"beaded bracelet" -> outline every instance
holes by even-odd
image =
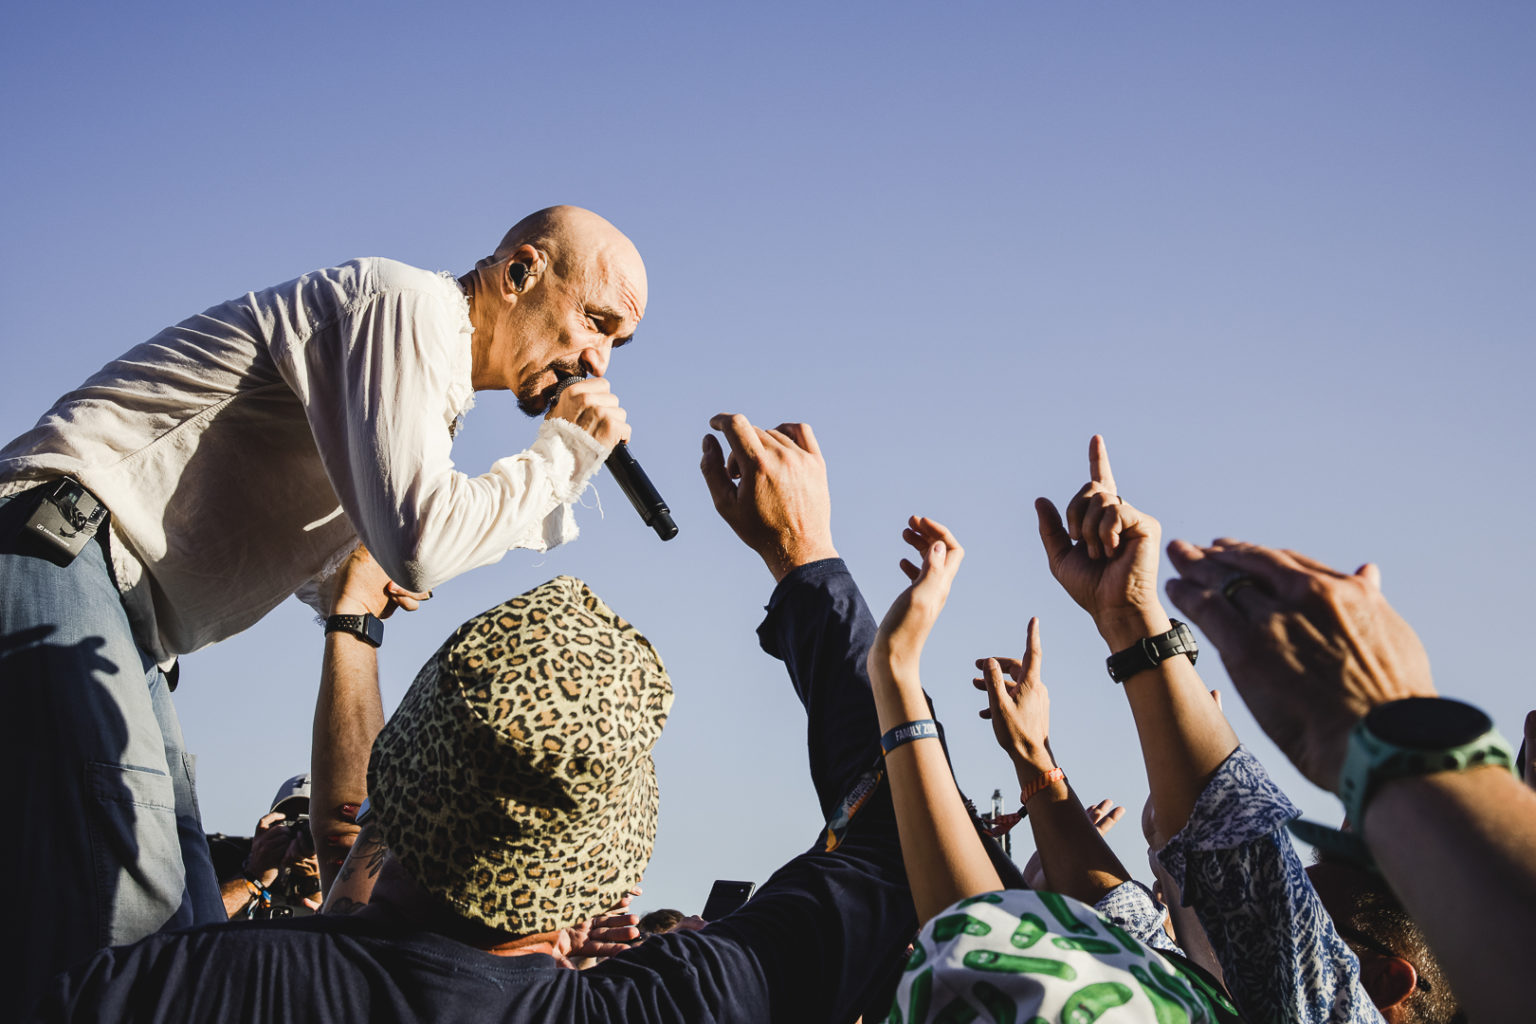
[[[1057,767],[1043,774],[1021,792],[1021,805],[1027,804],[1028,800],[1047,789],[1056,782],[1064,780],[1065,776],[1063,770]]]
[[[936,721],[932,719],[913,720],[897,726],[883,735],[880,741],[883,753],[888,756],[896,748],[919,739],[928,738],[937,738],[939,733]]]

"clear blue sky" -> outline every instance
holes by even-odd
[[[1179,537],[1233,536],[1297,548],[1342,567],[1379,561],[1388,594],[1424,637],[1442,690],[1485,706],[1513,736],[1536,699],[1528,668],[1533,347],[1536,337],[1535,9],[1518,3],[1083,4],[962,2],[951,4],[300,4],[12,5],[0,47],[3,354],[0,433],[12,437],[98,366],[170,323],[234,295],[361,255],[462,272],[526,212],[558,201],[593,207],[631,234],[648,262],[652,302],[643,328],[609,373],[635,424],[634,448],[674,509],[681,536],[661,545],[605,478],[576,545],[537,558],[521,552],[458,580],[417,615],[393,619],[381,663],[389,708],[439,641],[463,619],[560,572],[581,576],[659,645],[678,689],[675,713],[657,753],[663,792],[661,832],[642,907],[700,908],[713,877],[762,879],[818,833],[797,702],[753,637],[772,579],[715,516],[697,472],[699,441],[712,412],[813,423],[831,463],[836,537],[878,616],[901,585],[899,527],[915,511],[955,528],[969,555],[923,668],[952,735],[960,784],[978,798],[1015,787],[968,684],[975,656],[1018,652],[1029,614],[1042,616],[1057,754],[1085,801],[1110,795],[1137,811],[1146,791],[1128,710],[1104,673],[1097,635],[1046,574],[1029,504],[1038,493],[1065,500],[1085,478],[1088,436],[1106,434],[1122,491]],[[245,635],[186,659],[178,700],[209,829],[247,833],[281,779],[305,767],[322,638],[306,609],[291,601]],[[534,426],[494,393],[471,414],[455,455],[469,473],[527,445]],[[1337,803],[1298,779],[1231,698],[1235,726],[1313,817],[1336,818]],[[1145,862],[1134,822],[1111,836],[1133,870]],[[1210,685],[1230,689],[1214,654],[1200,663]]]

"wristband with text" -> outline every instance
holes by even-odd
[[[937,723],[932,719],[923,719],[908,722],[894,727],[881,737],[882,752],[887,755],[900,746],[924,738],[937,738],[939,734]]]

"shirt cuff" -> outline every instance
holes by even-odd
[[[586,488],[609,453],[589,434],[568,420],[553,418],[544,421],[529,452],[541,459],[548,468],[548,479],[556,505],[538,521],[530,523],[514,537],[509,547],[543,552],[575,539],[580,533],[571,506]]]
[[[789,600],[792,593],[806,587],[821,587],[827,579],[840,576],[849,577],[849,571],[841,558],[834,557],[810,562],[795,567],[780,580],[771,595],[765,609],[766,615],[757,632],[761,648],[773,658],[784,660],[778,646],[776,622],[781,609]]]
[[[1124,882],[1110,891],[1095,904],[1095,911],[1151,948],[1182,952],[1168,936],[1163,926],[1167,912],[1165,907],[1157,901],[1148,887],[1133,879]]]
[[[1182,892],[1186,890],[1186,869],[1190,854],[1235,849],[1284,829],[1289,822],[1300,817],[1300,811],[1271,779],[1261,763],[1240,745],[1220,766],[1200,794],[1184,828],[1157,853],[1158,859]]]
[[[561,418],[551,418],[543,421],[531,450],[542,456],[550,466],[552,487],[555,498],[562,504],[568,504],[576,500],[605,461],[609,453],[592,435],[569,421]]]

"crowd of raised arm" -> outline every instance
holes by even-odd
[[[346,631],[327,635],[315,716],[308,824],[325,905],[314,921],[203,927],[106,950],[56,982],[37,1011],[45,1019],[432,1019],[712,1021],[1075,1021],[1426,1022],[1527,1020],[1521,969],[1536,927],[1536,791],[1515,773],[1510,749],[1476,708],[1437,697],[1419,640],[1383,597],[1375,566],[1343,574],[1301,555],[1223,539],[1203,548],[1174,540],[1166,598],[1202,635],[1170,616],[1157,582],[1163,550],[1159,521],[1120,498],[1102,437],[1089,442],[1089,479],[1062,510],[1043,497],[1035,508],[1045,567],[1097,628],[1139,738],[1149,794],[1142,816],[1151,876],[1145,884],[1103,838],[1125,811],[1106,800],[1086,807],[1071,784],[1071,745],[1054,743],[1042,629],[1031,617],[1024,637],[987,637],[976,667],[981,714],[1018,777],[1020,810],[996,825],[1028,823],[1035,847],[1022,872],[1004,855],[957,786],[921,672],[923,649],[969,556],[943,523],[913,515],[903,527],[905,587],[877,625],[834,545],[826,461],[809,425],[763,428],[724,414],[705,438],[701,470],[719,516],[762,559],[774,582],[757,642],[784,665],[806,711],[809,767],[820,805],[806,824],[815,841],[737,909],[708,921],[676,911],[633,912],[655,825],[649,754],[672,699],[671,684],[648,642],[573,579],[554,580],[471,621],[450,636],[386,724],[374,645]],[[1220,657],[1233,686],[1269,737],[1310,781],[1340,795],[1350,820],[1343,831],[1308,825],[1236,733],[1195,666],[1202,641]],[[429,598],[396,585],[360,546],[336,574],[327,611],[381,617]],[[271,830],[284,824],[275,804],[225,901],[241,917],[298,852]],[[558,752],[601,696],[633,685],[631,708],[652,708],[648,740],[638,718],[570,761]],[[583,670],[586,646],[561,647],[563,615],[615,633],[608,651],[631,652],[634,669]],[[624,856],[577,839],[596,814]],[[559,665],[541,687],[518,652]],[[545,601],[553,611],[530,631],[519,610]],[[1310,867],[1296,854],[1293,827],[1320,851]],[[544,780],[570,774],[576,787],[542,796]],[[508,835],[549,844],[530,861]]]

